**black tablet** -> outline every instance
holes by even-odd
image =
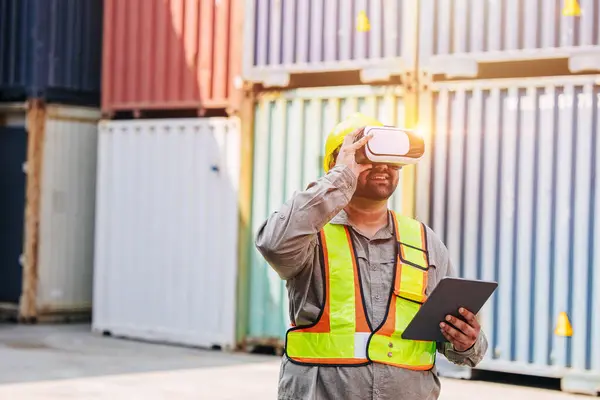
[[[464,317],[457,312],[461,306],[476,314],[477,314],[499,285],[495,282],[475,280],[470,280],[462,278],[446,277],[440,281],[403,333],[402,338],[406,339],[427,341],[446,342],[439,325],[442,322],[448,323],[445,319],[447,315],[452,315],[464,321]]]

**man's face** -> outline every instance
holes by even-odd
[[[382,164],[374,164],[372,168],[361,173],[358,178],[357,187],[354,196],[365,198],[378,201],[387,200],[393,193],[398,185],[399,177],[399,168],[389,166]]]

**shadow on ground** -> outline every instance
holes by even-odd
[[[276,361],[276,357],[238,353],[229,353],[218,350],[207,350],[142,342],[99,335],[92,333],[88,324],[66,325],[28,325],[0,324],[0,384],[53,380],[174,370],[221,367],[245,364],[272,362]]]
[[[542,389],[558,391],[561,391],[560,383],[560,379],[536,376],[525,375],[499,372],[478,370],[474,375],[474,380],[525,387],[537,388]]]

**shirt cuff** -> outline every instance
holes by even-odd
[[[445,355],[448,360],[458,365],[467,365],[473,367],[478,364],[482,357],[482,348],[484,345],[484,340],[483,335],[479,335],[479,336],[473,345],[468,349],[464,351],[459,351],[455,349],[451,343],[446,342],[446,348]]]

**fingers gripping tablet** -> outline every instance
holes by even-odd
[[[442,279],[422,306],[402,334],[403,339],[443,342],[448,341],[439,328],[441,322],[448,323],[445,316],[450,315],[458,320],[452,326],[458,329],[462,322],[467,322],[459,312],[462,307],[476,315],[491,296],[499,285],[495,282],[446,277]]]

